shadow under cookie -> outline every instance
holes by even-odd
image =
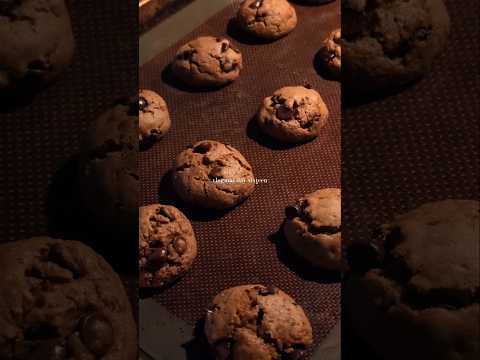
[[[192,341],[191,340],[182,345],[186,353],[186,360],[203,360],[212,358],[212,353],[204,331],[205,323],[205,318],[202,318],[195,323]]]
[[[268,237],[271,242],[275,244],[277,255],[280,261],[292,271],[294,272],[304,280],[309,281],[314,281],[320,283],[337,283],[341,281],[341,276],[340,272],[329,271],[316,267],[310,265],[302,258],[293,251],[288,244],[283,232],[284,222],[277,232],[272,234]]]
[[[74,155],[61,165],[57,172],[53,176],[47,194],[46,206],[47,224],[47,232],[49,236],[60,239],[75,240],[82,242],[90,247],[100,254],[116,269],[134,273],[138,271],[136,262],[132,260],[132,253],[137,253],[136,236],[138,228],[130,234],[117,231],[114,227],[108,226],[104,227],[90,220],[91,218],[84,208],[78,183],[78,172],[80,159],[79,155]]]

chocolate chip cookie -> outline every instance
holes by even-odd
[[[144,288],[149,287],[160,287],[171,282],[185,274],[190,268],[197,255],[197,242],[191,225],[189,221],[182,212],[172,206],[157,204],[140,207],[139,213],[139,279],[140,287]]]
[[[244,201],[253,191],[255,186],[252,167],[239,151],[229,145],[210,140],[205,140],[196,143],[178,155],[173,174],[173,185],[179,196],[186,202],[199,207],[221,210],[233,207]]]
[[[194,87],[215,87],[225,85],[237,79],[243,66],[241,52],[227,39],[208,36],[203,36],[191,41],[180,48],[177,53],[172,65],[173,74],[181,81],[187,85]]]
[[[285,211],[287,217],[283,228],[285,236],[290,248],[309,263],[315,267],[320,267],[329,270],[342,270],[343,266],[341,252],[341,190],[334,188],[325,188],[306,195],[297,201],[295,205],[287,207]]]
[[[80,242],[58,240],[42,237],[0,244],[0,305],[0,359],[36,360],[51,359],[80,359],[131,360],[137,357],[137,340],[136,329],[127,295],[118,276],[104,259]]]
[[[155,92],[151,90],[141,89],[139,92],[139,138],[140,145],[147,146],[160,139],[167,133],[171,126],[171,121],[167,105],[163,98]]]
[[[353,0],[342,1],[342,40],[343,56],[342,82],[345,90],[351,93],[372,94],[388,91],[393,91],[420,78],[430,70],[434,61],[445,47],[449,33],[450,23],[446,8],[442,0],[381,0],[377,1]]]
[[[279,289],[272,286],[254,285],[243,285],[224,290],[214,298],[211,306],[207,313],[205,323],[205,333],[216,359],[226,359],[239,360],[248,359],[263,360],[286,359],[304,359],[305,349],[312,344],[312,329],[309,321],[302,308],[288,295]]]
[[[239,27],[253,36],[269,40],[274,40],[283,37],[292,31],[297,26],[297,17],[295,9],[285,0],[245,0],[240,6],[237,15],[237,22]]]
[[[138,96],[121,99],[112,107],[99,116],[92,124],[87,134],[79,174],[79,184],[84,206],[88,217],[99,227],[113,233],[130,236],[135,239],[138,227],[138,196],[139,178],[137,172],[138,135]]]
[[[405,214],[395,217],[393,221],[381,227],[372,241],[375,245],[370,249],[377,249],[377,259],[373,258],[369,266],[359,269],[354,266],[345,289],[346,306],[351,316],[353,327],[359,334],[381,358],[396,359],[434,359],[445,360],[478,358],[480,354],[479,339],[480,294],[479,267],[480,235],[479,202],[467,200],[446,200],[426,204]],[[352,258],[358,255],[351,253]]]
[[[332,31],[325,40],[323,46],[320,50],[320,57],[322,64],[335,78],[340,79],[341,71],[341,47],[340,43],[341,37],[341,29],[337,29]]]
[[[17,88],[26,81],[32,81],[39,84],[50,82],[69,65],[74,52],[74,40],[69,16],[64,0],[1,0],[0,5],[0,56],[0,90]]]
[[[311,140],[318,136],[320,129],[325,125],[329,115],[327,107],[319,93],[309,87],[299,86],[288,86],[275,91],[273,95],[265,98],[257,114],[257,122],[260,128],[264,133],[281,142],[288,143],[299,143]]]

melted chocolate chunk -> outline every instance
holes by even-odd
[[[144,97],[140,96],[139,99],[139,108],[142,112],[143,111],[147,108],[149,104],[147,100]]]
[[[294,111],[286,106],[282,106],[284,105],[280,106],[276,109],[276,117],[281,120],[286,121],[292,119],[294,116]]]
[[[163,266],[168,260],[168,254],[166,249],[162,248],[159,248],[155,250],[148,256],[148,261],[151,266],[155,268],[159,268]]]
[[[319,52],[319,56],[323,62],[328,62],[334,59],[335,58],[335,54],[334,53],[329,51],[326,47],[322,47]]]
[[[252,9],[257,9],[261,7],[263,3],[263,0],[258,0],[253,2],[248,6]]]
[[[97,356],[101,356],[105,355],[113,344],[113,328],[109,321],[104,317],[97,314],[87,315],[81,322],[80,327],[80,335],[83,343],[91,352]]]
[[[287,206],[285,209],[285,216],[289,219],[293,219],[299,216],[299,212],[301,210],[296,206]]]
[[[226,52],[229,48],[229,44],[225,42],[223,44],[222,42],[221,51],[222,52]]]
[[[173,243],[173,246],[175,250],[179,255],[183,255],[187,250],[187,242],[182,238],[176,238]]]
[[[212,144],[208,142],[202,142],[193,148],[193,152],[196,153],[206,154],[208,152],[212,149]]]
[[[223,178],[222,173],[222,167],[216,166],[218,167],[215,167],[210,171],[208,176],[212,179],[219,178]]]

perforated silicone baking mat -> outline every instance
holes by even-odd
[[[89,236],[78,231],[86,229],[83,217],[69,218],[76,206],[71,190],[75,175],[75,156],[80,150],[87,125],[112,104],[116,98],[135,93],[138,86],[138,34],[138,3],[134,0],[125,1],[104,0],[100,1],[68,1],[76,43],[75,55],[71,67],[54,83],[31,99],[15,102],[0,97],[0,242],[17,240],[48,234],[55,237],[67,239],[84,240]],[[136,286],[133,281],[127,281],[133,301],[136,301]],[[102,252],[109,259],[116,253],[121,253],[122,247]],[[89,238],[89,245],[95,245],[95,239]]]
[[[241,284],[258,283],[275,285],[292,295],[305,310],[313,325],[316,345],[320,342],[338,321],[340,313],[340,286],[337,278],[328,274],[312,274],[299,267],[298,263],[284,251],[282,235],[277,234],[284,219],[284,207],[305,194],[320,188],[340,186],[340,88],[337,82],[324,79],[317,71],[316,55],[328,33],[340,25],[340,1],[322,6],[302,6],[294,3],[299,20],[297,28],[289,36],[269,44],[255,44],[234,31],[229,23],[236,12],[238,2],[233,3],[179,42],[140,68],[140,87],[155,90],[165,99],[170,109],[173,125],[167,136],[151,149],[139,154],[139,171],[141,182],[141,201],[143,205],[159,202],[172,204],[183,210],[192,222],[199,244],[199,255],[191,271],[177,283],[152,297],[160,310],[165,308],[174,316],[193,326],[204,316],[205,310],[213,296],[223,289]],[[203,139],[210,139],[228,143],[241,151],[253,167],[256,178],[267,179],[268,184],[258,184],[254,193],[245,203],[220,217],[210,216],[209,212],[193,210],[181,204],[172,193],[169,176],[176,155],[188,145]],[[330,111],[330,117],[317,140],[297,147],[283,148],[274,145],[258,133],[253,121],[257,109],[262,99],[278,88],[288,85],[301,85],[310,83],[323,97]],[[172,79],[168,66],[181,44],[200,35],[227,36],[243,53],[244,68],[239,79],[227,87],[212,92],[192,92],[179,85]],[[139,330],[146,336],[160,335],[161,327],[153,325]],[[149,300],[152,316],[156,313]]]
[[[479,48],[476,44],[478,40],[479,21],[473,9],[478,8],[477,1],[470,0],[459,3],[453,0],[446,0],[452,24],[448,47],[435,63],[433,70],[422,80],[397,95],[361,105],[344,107],[342,117],[342,182],[343,192],[342,233],[344,242],[369,240],[376,226],[389,221],[394,215],[404,213],[426,202],[450,198],[479,199],[479,125],[480,111],[478,73]],[[343,336],[343,356],[348,359],[359,354],[359,350],[351,342],[352,336]],[[343,329],[348,329],[348,321],[344,318]]]

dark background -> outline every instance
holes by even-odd
[[[69,5],[76,45],[73,64],[57,81],[31,99],[15,102],[0,98],[0,225],[0,242],[19,240],[35,236],[48,235],[65,239],[83,240],[97,249],[103,248],[102,254],[112,262],[122,251],[122,243],[106,249],[100,245],[106,238],[98,238],[86,230],[86,219],[76,213],[77,204],[73,187],[75,179],[76,163],[75,157],[80,151],[87,126],[119,97],[136,93],[138,85],[138,0],[121,1],[103,0],[99,1],[71,1]],[[121,276],[130,289],[132,300],[136,301],[135,277],[125,275]]]
[[[343,103],[342,116],[342,228],[343,242],[368,241],[377,226],[387,222],[394,216],[415,208],[424,203],[448,198],[465,199],[479,199],[479,129],[480,107],[478,67],[479,52],[478,41],[479,22],[478,17],[478,1],[472,0],[461,1],[445,0],[451,19],[451,33],[447,48],[437,60],[432,71],[422,80],[397,95],[362,104],[350,105]],[[345,311],[343,311],[343,358],[350,359],[363,352],[349,330]]]

